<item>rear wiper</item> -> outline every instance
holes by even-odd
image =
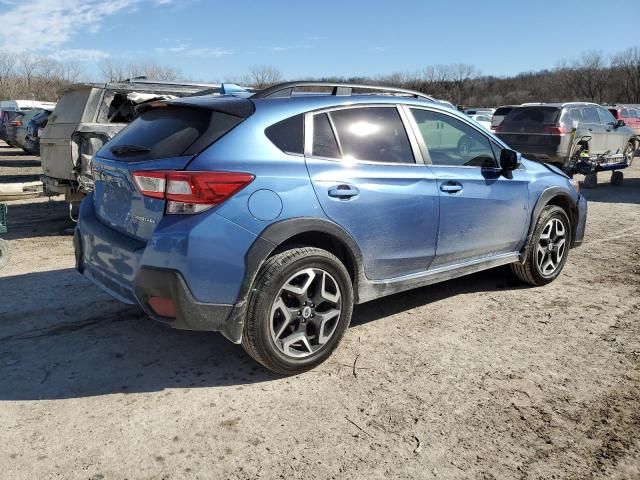
[[[147,147],[136,145],[116,145],[118,146],[111,147],[110,150],[112,153],[119,156],[129,154],[149,152],[151,149]]]

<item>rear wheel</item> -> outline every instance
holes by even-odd
[[[526,283],[537,286],[547,284],[554,280],[560,273],[566,262],[571,241],[571,226],[567,215],[561,207],[551,205],[544,208],[539,217],[534,231],[526,250],[527,255],[524,263],[516,263],[511,265],[512,270],[519,279]]]
[[[250,295],[242,341],[243,346],[250,355],[264,366],[278,373],[289,375],[300,373],[315,367],[327,359],[339,343],[350,322],[353,305],[353,291],[350,277],[346,269],[339,259],[325,250],[309,247],[303,247],[285,251],[270,258],[258,273]]]

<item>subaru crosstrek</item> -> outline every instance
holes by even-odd
[[[219,331],[230,341],[241,344],[259,362],[278,373],[293,374],[310,369],[325,360],[336,347],[350,322],[354,304],[509,263],[517,277],[534,286],[554,281],[566,263],[569,249],[582,243],[588,206],[566,175],[553,166],[528,161],[464,115],[418,93],[394,89],[331,84],[328,94],[309,91],[327,85],[296,82],[268,88],[249,98],[201,96],[152,103],[98,152],[93,164],[96,189],[82,202],[74,240],[78,270],[121,302],[140,305],[150,317],[180,329]]]

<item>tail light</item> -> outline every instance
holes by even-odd
[[[505,129],[504,128],[502,125],[497,125],[499,126],[492,127],[494,133],[500,133],[504,132]]]
[[[22,126],[22,121],[20,120],[14,120],[10,122],[10,126],[15,126],[17,127]]]
[[[135,183],[141,194],[147,197],[167,200],[167,213],[174,214],[189,214],[201,212],[222,203],[253,181],[255,177],[249,173],[226,172],[200,172],[178,171],[139,171],[132,173]]]
[[[571,129],[568,129],[561,126],[560,127],[556,126],[545,126],[543,129],[544,133],[555,135],[560,135],[568,133],[571,133]]]

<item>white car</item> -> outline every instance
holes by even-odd
[[[486,129],[491,130],[492,119],[491,116],[483,114],[477,114],[475,115],[469,115],[470,118],[478,123]]]

